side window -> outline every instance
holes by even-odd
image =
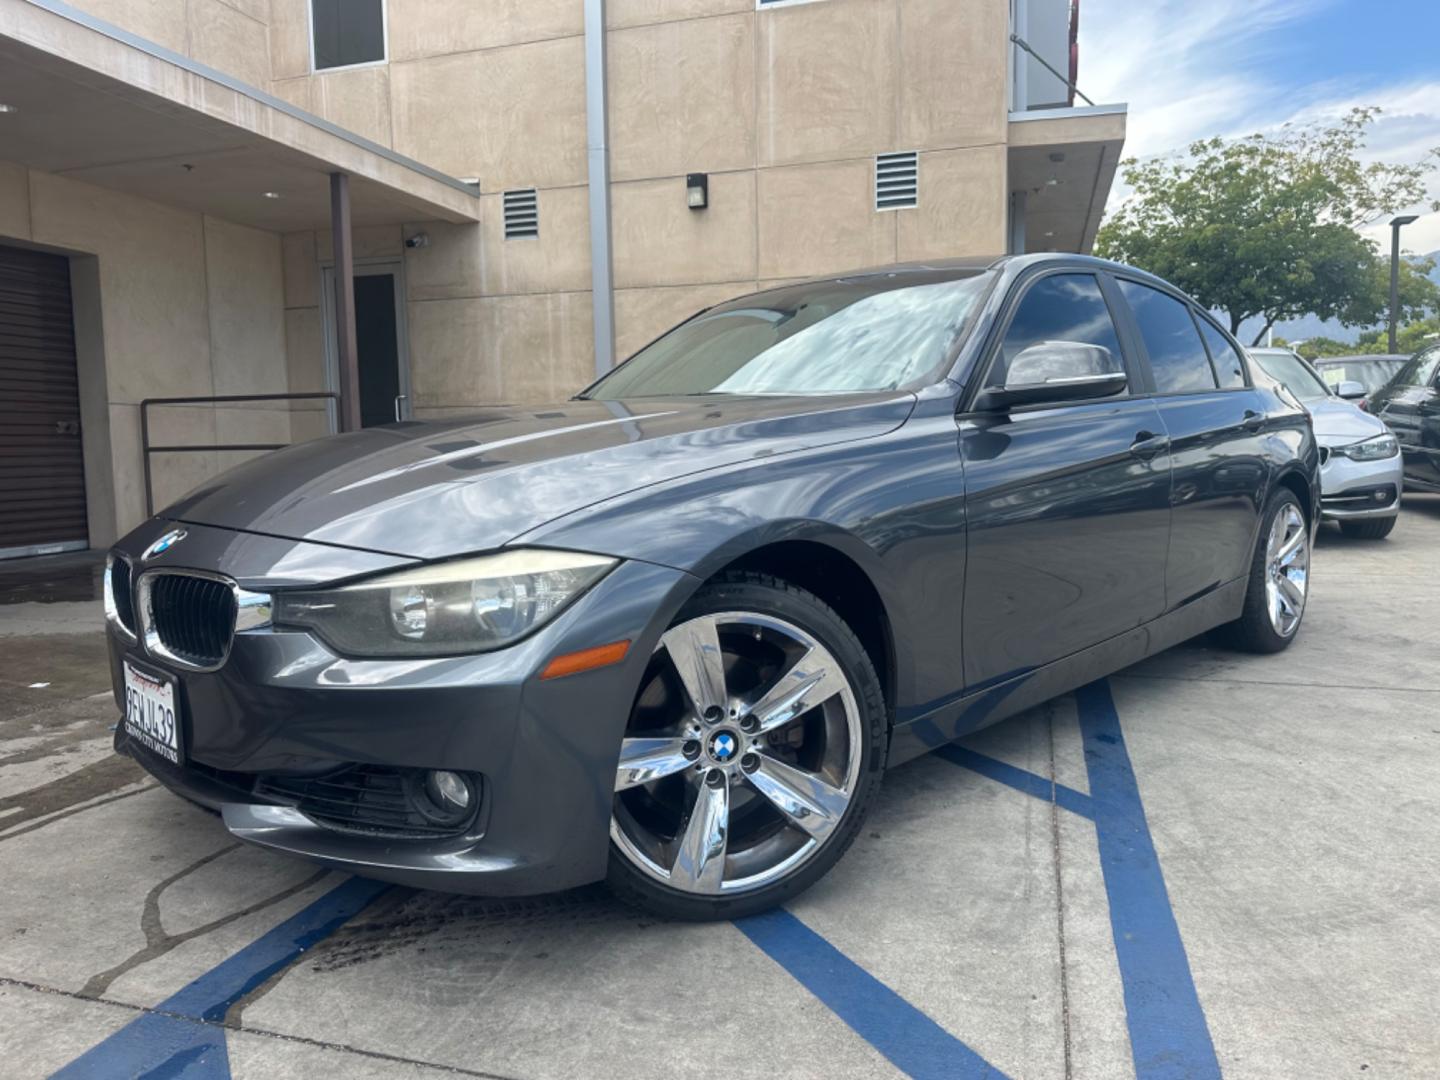
[[[1101,346],[1109,351],[1117,371],[1124,367],[1121,349],[1110,311],[1095,277],[1090,274],[1052,274],[1039,280],[1026,291],[1019,304],[989,373],[986,387],[1002,387],[1012,360],[1029,346],[1045,341],[1072,341]]]
[[[1222,333],[1207,318],[1195,316],[1211,358],[1215,373],[1219,380],[1220,386],[1226,388],[1244,386],[1245,381],[1243,360],[1236,349]]]
[[[1215,389],[1218,385],[1207,354],[1187,305],[1160,291],[1132,281],[1120,280],[1120,287],[1135,316],[1150,362],[1158,393],[1196,392]]]
[[[311,0],[311,17],[313,64],[316,71],[384,61],[386,57],[384,0]]]
[[[1435,383],[1440,376],[1440,347],[1432,347],[1419,353],[1409,361],[1397,381],[1401,385],[1428,387]]]

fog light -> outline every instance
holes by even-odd
[[[427,794],[438,808],[458,815],[466,812],[470,809],[473,799],[473,793],[468,781],[458,773],[444,770],[436,770],[428,773],[425,786]]]

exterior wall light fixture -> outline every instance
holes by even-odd
[[[708,206],[708,173],[691,173],[686,176],[687,200],[687,207],[692,210],[702,210]]]

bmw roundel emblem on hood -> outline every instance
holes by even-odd
[[[187,535],[187,530],[180,528],[169,531],[151,544],[142,555],[142,561],[147,561],[167,551]]]

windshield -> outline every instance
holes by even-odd
[[[968,316],[991,279],[989,273],[975,272],[960,278],[952,271],[920,274],[907,272],[785,287],[722,304],[678,326],[592,386],[581,397],[602,400],[658,396],[796,394],[831,394],[889,390],[909,385],[935,373],[945,361]]]
[[[1332,388],[1338,388],[1341,382],[1351,381],[1361,383],[1367,392],[1372,392],[1385,384],[1403,362],[1378,360],[1352,360],[1325,362],[1315,365],[1325,383]]]
[[[1281,383],[1303,404],[1323,400],[1331,396],[1324,383],[1302,359],[1290,352],[1267,352],[1253,351],[1250,355],[1270,377]]]

